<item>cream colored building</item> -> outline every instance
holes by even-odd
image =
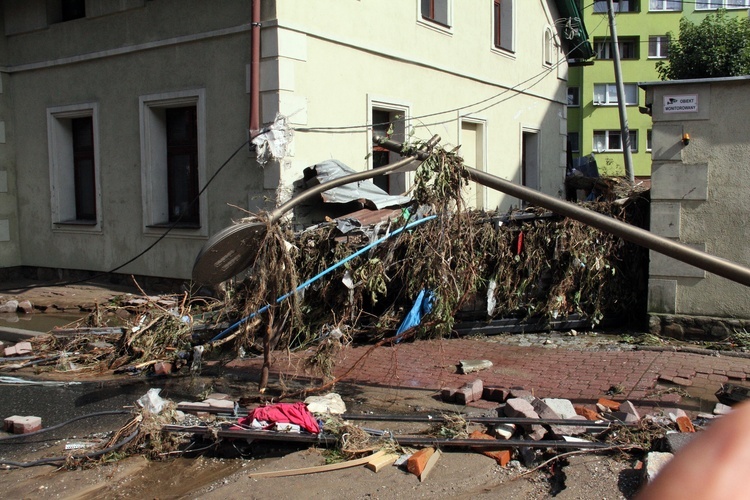
[[[566,49],[588,48],[580,22],[569,19],[572,0],[313,0],[263,0],[259,18],[254,20],[251,0],[2,0],[0,53],[0,268],[33,267],[103,271],[188,279],[196,254],[208,237],[246,214],[242,210],[259,211],[284,198],[305,167],[333,157],[360,171],[393,159],[371,147],[372,129],[392,129],[394,139],[425,140],[438,133],[445,148],[460,147],[467,164],[553,195],[561,195],[566,162]],[[261,167],[245,143],[254,109],[258,111],[259,126],[271,124],[280,112],[294,132],[284,156]],[[475,206],[500,212],[519,205],[519,200],[473,186],[466,193]],[[393,194],[407,191],[413,178],[409,172],[382,182]],[[260,31],[259,55],[254,60],[252,32]],[[147,254],[121,266],[152,245]],[[198,203],[189,203],[201,192]]]

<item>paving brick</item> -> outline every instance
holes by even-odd
[[[26,434],[34,432],[41,430],[42,426],[42,421],[40,417],[30,416],[23,416],[19,417],[15,417],[13,421],[13,434]]]
[[[4,356],[7,357],[12,357],[17,355],[17,352],[15,346],[10,346],[12,347],[8,347],[4,348]]]
[[[5,418],[3,428],[5,432],[7,432],[12,433],[13,431],[14,422],[18,419],[22,418],[23,417],[17,415],[13,415],[13,416]]]
[[[502,403],[508,398],[509,392],[507,389],[495,386],[484,386],[483,392],[482,399]]]
[[[454,402],[456,396],[457,388],[453,387],[443,387],[441,390],[441,399],[445,402]]]
[[[19,342],[15,345],[16,353],[19,355],[27,355],[31,353],[33,351],[32,346],[30,342]]]
[[[672,382],[678,385],[688,387],[693,385],[693,383],[691,379],[680,377],[675,377]]]
[[[504,467],[511,460],[511,452],[509,449],[491,450],[487,450],[475,449],[479,452],[488,457],[495,459],[497,463]],[[471,439],[496,440],[495,438],[480,431],[474,431],[469,436]]]
[[[408,458],[407,463],[407,470],[411,473],[417,476],[421,476],[429,459],[434,453],[436,449],[429,447],[417,451]]]

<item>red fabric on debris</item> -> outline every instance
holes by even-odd
[[[251,425],[253,420],[264,421],[271,423],[289,423],[298,425],[303,429],[311,433],[316,434],[320,432],[318,423],[303,402],[295,403],[280,403],[273,405],[259,407],[253,410],[249,415],[238,420],[238,424],[247,426]]]

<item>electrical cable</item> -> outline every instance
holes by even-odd
[[[55,457],[46,458],[28,462],[23,462],[9,461],[0,459],[0,467],[10,468],[14,467],[19,468],[26,468],[41,465],[58,465],[69,460],[78,460],[96,458],[119,449],[134,439],[139,433],[141,427],[137,427],[129,436],[109,447],[104,449],[79,455],[75,455]]]
[[[24,438],[41,434],[66,426],[73,422],[84,419],[102,416],[124,414],[132,414],[132,411],[128,410],[109,410],[78,416],[69,420],[34,432],[9,436],[0,438],[0,444],[13,444],[7,442],[9,441]]]

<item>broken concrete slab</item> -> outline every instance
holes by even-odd
[[[578,415],[571,401],[567,399],[555,398],[543,398],[542,401],[548,406],[557,414],[564,419],[571,419]]]
[[[19,302],[18,301],[17,311],[22,313],[25,314],[31,314],[35,311],[34,310],[32,303],[28,300],[23,300]]]
[[[620,411],[632,415],[635,419],[635,421],[639,421],[641,418],[640,414],[632,402],[627,400],[620,404]]]
[[[524,389],[518,388],[511,388],[509,396],[510,398],[514,398],[523,399],[530,403],[532,401],[536,398],[533,393]]]
[[[489,360],[460,360],[459,365],[459,371],[464,374],[467,374],[487,369],[493,366],[493,363]]]
[[[346,413],[346,406],[340,395],[336,393],[330,393],[323,396],[310,396],[303,401],[305,403],[311,413],[328,414],[342,414]]]
[[[668,452],[659,452],[653,451],[648,453],[645,462],[644,473],[646,482],[651,482],[669,461],[673,458],[673,454]]]
[[[721,403],[717,403],[714,408],[713,413],[716,415],[725,415],[731,412],[732,411],[732,407]]]
[[[18,307],[18,301],[16,300],[9,300],[0,305],[0,313],[14,313],[17,311]]]
[[[506,402],[504,409],[505,416],[511,417],[539,419],[539,416],[534,409],[533,405],[527,400],[519,398],[509,398]],[[540,425],[534,424],[522,425],[529,435],[534,440],[540,440],[546,433],[546,429]]]
[[[686,445],[694,438],[696,434],[692,433],[686,433],[670,431],[665,435],[664,444],[666,451],[672,453],[676,453]]]

